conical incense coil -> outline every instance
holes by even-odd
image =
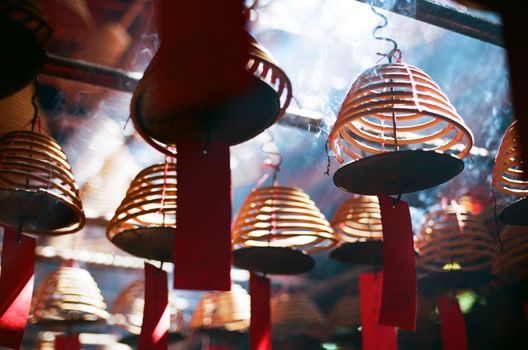
[[[74,266],[67,266],[72,263],[67,263],[47,276],[40,284],[36,290],[32,300],[30,321],[33,323],[47,323],[58,326],[66,326],[107,320],[108,315],[102,294],[95,281],[88,271]]]
[[[43,64],[45,53],[44,46],[52,34],[50,29],[37,0],[5,0],[0,2],[0,40],[3,50],[0,58],[0,62],[2,81],[0,88],[0,98],[7,96],[21,89],[28,84],[39,72]]]
[[[330,312],[328,319],[330,325],[333,329],[335,333],[343,333],[345,332],[350,333],[357,332],[361,324],[360,306],[359,297],[355,295],[348,294],[339,299]]]
[[[0,139],[0,205],[3,209],[0,213],[0,224],[16,229],[21,228],[23,232],[54,235],[71,233],[81,229],[85,223],[85,217],[79,195],[79,191],[66,156],[59,145],[50,137],[35,132],[22,130],[6,133]]]
[[[271,301],[272,333],[274,338],[283,339],[289,336],[302,335],[322,340],[328,338],[328,328],[327,321],[312,300],[305,293],[284,293],[275,298]]]
[[[528,175],[523,168],[525,165],[522,158],[519,137],[518,122],[514,121],[508,128],[505,133],[502,140],[495,159],[495,163],[493,171],[493,184],[496,189],[506,194],[517,196],[528,196]]]
[[[120,248],[134,255],[146,258],[160,260],[169,260],[172,255],[172,242],[176,226],[176,163],[171,163],[152,165],[141,171],[131,183],[126,195],[107,228],[107,237]]]
[[[337,239],[327,220],[314,203],[301,189],[279,186],[273,186],[254,189],[244,203],[235,219],[232,231],[234,244],[246,247],[279,247],[296,248],[308,253],[313,253],[332,248],[336,245]]]
[[[523,280],[528,280],[528,228],[525,227],[506,225],[501,232],[501,237],[503,244],[502,251],[499,252],[493,266],[493,273],[501,280],[505,282],[513,282]]]
[[[329,137],[329,144],[338,162],[343,163],[345,154],[353,160],[358,160],[367,156],[397,150],[421,150],[448,153],[458,158],[464,158],[469,152],[473,143],[472,133],[458,114],[448,99],[433,80],[419,68],[400,62],[374,66],[361,74],[353,84],[344,101]]]
[[[140,334],[143,318],[145,285],[142,279],[131,284],[122,291],[116,299],[114,303],[111,311],[113,322],[115,325],[135,335]],[[182,312],[175,305],[174,299],[169,296],[170,317],[171,319],[169,333],[182,333],[184,328],[184,321]]]
[[[482,222],[475,216],[471,214],[464,208],[457,205],[451,205],[446,208],[426,215],[425,221],[415,242],[419,255],[417,262],[417,269],[422,272],[463,271],[476,271],[486,269],[490,267],[496,255],[497,245],[495,241],[487,231]]]
[[[194,330],[214,330],[237,331],[246,331],[249,326],[250,318],[250,299],[249,295],[245,289],[238,285],[233,285],[231,291],[223,292],[213,292],[203,295],[190,321],[190,328]]]
[[[375,196],[355,196],[343,202],[336,211],[331,221],[331,226],[342,241],[353,243],[353,242],[369,240],[382,240],[383,236],[380,211],[378,198]]]

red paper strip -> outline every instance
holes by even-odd
[[[394,206],[392,197],[384,195],[378,195],[380,207],[383,232],[384,254],[384,275],[383,292],[379,323],[386,325],[397,327],[408,330],[415,330],[417,297],[416,292],[416,275],[414,245],[412,226],[408,204],[400,200]]]
[[[170,326],[170,310],[168,300],[168,290],[167,273],[164,271],[145,262],[145,285],[143,321],[139,339],[138,350],[166,350],[168,347],[168,334]]]
[[[174,288],[178,289],[201,290],[216,290],[229,291],[231,284],[230,276],[231,260],[231,187],[229,146],[220,142],[210,142],[205,155],[203,151],[204,144],[193,140],[183,140],[177,144],[177,162],[178,166],[177,179],[178,186],[177,207],[177,225],[174,240],[173,258],[174,268]]]
[[[397,343],[396,328],[382,325],[379,322],[380,309],[382,296],[381,296],[383,280],[383,272],[371,272],[367,273],[360,273],[359,278],[360,308],[362,331],[362,345],[364,350],[397,350]]]
[[[437,299],[437,304],[439,311],[441,324],[442,344],[444,350],[467,350],[468,347],[465,321],[457,300],[446,296],[439,296]]]
[[[0,281],[0,345],[12,348],[18,349],[21,343],[28,318],[33,290],[34,280],[35,239],[24,235],[20,235],[15,231],[5,228],[3,240]]]
[[[80,350],[81,348],[80,340],[78,335],[59,335],[55,337],[55,350]]]
[[[270,305],[271,287],[269,278],[264,277],[251,272],[250,277],[251,315],[250,330],[250,350],[271,350],[271,316]]]

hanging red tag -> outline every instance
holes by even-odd
[[[397,343],[396,328],[379,324],[380,309],[382,296],[383,272],[370,272],[368,273],[360,273],[359,278],[360,308],[362,331],[362,342],[364,350],[397,350]]]
[[[442,340],[442,348],[445,350],[467,350],[468,346],[467,342],[466,327],[465,321],[457,300],[446,296],[439,296],[437,299],[437,304],[440,316]]]
[[[168,334],[170,326],[170,310],[168,302],[168,290],[167,273],[164,271],[145,262],[145,286],[143,319],[141,331],[139,339],[138,350],[166,350],[168,347]]]
[[[57,335],[55,338],[55,350],[80,350],[81,348],[80,340],[78,335]]]
[[[264,277],[251,272],[250,277],[251,312],[250,331],[250,350],[271,350],[271,316],[270,305],[271,287],[269,278]]]
[[[24,235],[20,235],[15,231],[5,228],[3,239],[0,281],[0,345],[12,348],[19,349],[28,319],[34,283],[35,239]]]
[[[193,140],[183,140],[177,144],[177,163],[178,167],[177,178],[178,189],[177,202],[177,225],[174,240],[173,258],[174,268],[174,288],[178,289],[199,290],[214,290],[229,291],[231,284],[230,276],[231,260],[231,187],[229,146],[220,142],[210,142],[207,146],[207,154],[203,152],[204,144]]]
[[[380,207],[383,233],[384,255],[384,278],[382,300],[379,323],[408,330],[415,331],[417,297],[416,292],[416,275],[413,233],[408,203],[400,200],[393,204],[394,200],[390,196],[378,195]]]

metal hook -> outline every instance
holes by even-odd
[[[35,86],[35,90],[32,96],[31,102],[33,106],[34,112],[34,113],[33,117],[31,121],[31,131],[34,131],[35,125],[37,123],[38,117],[38,107],[36,101],[38,97],[39,93],[39,84],[37,78],[35,78],[34,84]]]
[[[401,191],[399,191],[396,198],[393,198],[392,203],[394,209],[401,200],[401,195],[402,197]]]
[[[372,36],[377,40],[385,41],[389,42],[393,44],[392,50],[387,53],[383,53],[377,52],[377,55],[388,58],[390,64],[394,55],[399,52],[398,45],[394,39],[387,37],[377,35],[378,31],[388,26],[388,20],[386,16],[380,12],[377,11],[375,7],[371,3],[371,10],[378,16],[383,20],[383,23],[378,25],[374,28],[372,32]],[[400,57],[401,59],[401,52]]]

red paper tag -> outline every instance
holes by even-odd
[[[19,235],[15,231],[5,228],[3,240],[0,282],[0,345],[12,348],[19,349],[28,319],[34,283],[35,239],[24,235]]]
[[[437,299],[437,305],[439,310],[441,325],[442,340],[443,350],[467,350],[468,346],[467,342],[466,327],[464,317],[461,311],[457,300],[446,296],[439,296]]]
[[[360,308],[362,329],[362,342],[364,350],[397,350],[397,345],[396,328],[379,324],[381,300],[381,296],[383,280],[383,272],[370,272],[368,273],[360,273],[359,278]]]
[[[177,225],[174,240],[173,258],[174,268],[174,288],[178,289],[201,290],[214,290],[229,291],[231,286],[230,274],[231,264],[231,187],[229,146],[220,142],[210,142],[205,155],[203,151],[204,144],[193,140],[183,140],[177,144],[177,162],[178,166],[177,179],[178,188],[177,205]]]
[[[251,273],[250,278],[251,313],[250,332],[250,350],[271,350],[271,320],[270,301],[271,291],[270,280],[268,278]]]
[[[80,350],[81,346],[78,335],[57,335],[55,338],[55,350]]]
[[[140,350],[166,350],[168,347],[168,334],[170,326],[170,310],[168,300],[168,290],[167,273],[164,271],[145,262],[145,286],[143,319],[138,348]]]
[[[383,233],[384,255],[384,273],[383,294],[380,315],[380,323],[386,325],[397,327],[408,330],[415,331],[417,297],[416,296],[416,275],[414,245],[412,227],[408,203],[400,200],[394,206],[392,197],[384,195],[378,195],[380,206]]]

